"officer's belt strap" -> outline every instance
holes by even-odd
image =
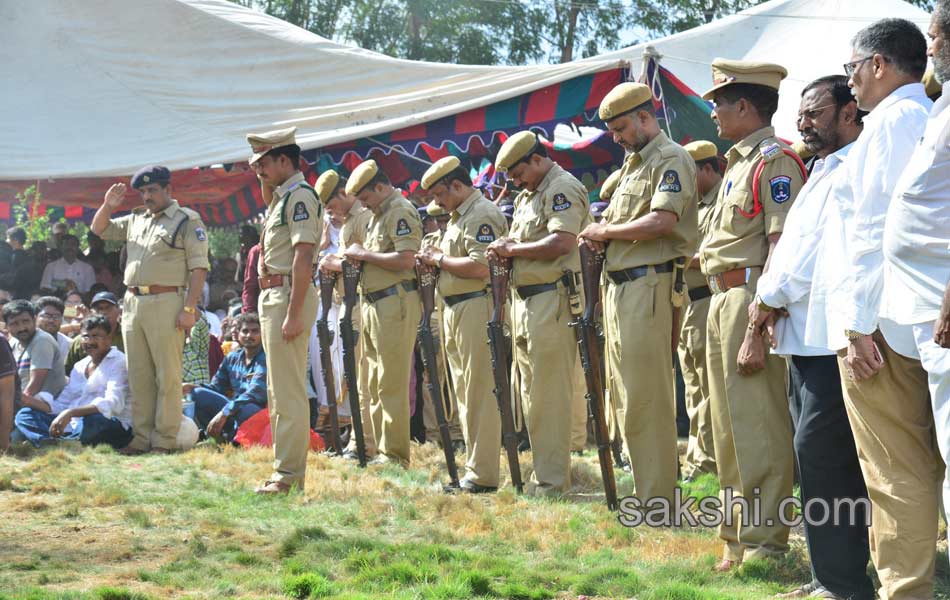
[[[127,288],[129,292],[136,296],[161,294],[164,293],[176,292],[182,289],[178,286],[158,285],[149,285],[147,286],[131,286]]]
[[[611,271],[607,273],[608,279],[615,285],[634,281],[649,274],[651,267],[657,273],[669,273],[673,271],[675,265],[675,261],[671,260],[657,265],[645,265],[626,269]]]
[[[418,284],[416,280],[405,280],[401,282],[380,290],[363,294],[363,300],[368,303],[372,304],[384,298],[397,294],[400,286],[407,292],[418,290]]]
[[[706,286],[701,286],[701,287],[690,289],[688,293],[691,302],[696,302],[709,297],[713,294],[710,288]]]
[[[745,267],[724,272],[707,278],[708,284],[710,289],[714,294],[723,293],[733,288],[744,286],[752,280],[753,276],[761,273],[761,267]]]
[[[566,286],[570,283],[569,277],[574,277],[576,283],[577,279],[577,275],[573,273],[565,273],[562,277],[551,283],[529,285],[517,287],[516,290],[520,298],[524,300],[539,294],[555,290],[560,283]]]
[[[443,298],[443,302],[448,306],[453,306],[461,302],[472,299],[484,296],[487,294],[487,290],[483,289],[467,293],[445,296]]]

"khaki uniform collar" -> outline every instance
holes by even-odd
[[[393,192],[382,202],[375,209],[371,209],[374,215],[378,217],[386,212],[390,207],[394,200],[398,197],[402,197],[402,195],[397,188],[393,188]]]
[[[669,141],[669,139],[664,132],[660,131],[659,134],[647,143],[644,147],[645,148],[634,154],[640,158],[640,163],[645,163],[652,156],[660,151]]]
[[[172,220],[180,209],[180,206],[177,201],[173,199],[167,207],[161,211],[157,213],[152,213],[151,215],[153,219],[157,219],[162,216],[166,216]]]
[[[773,126],[767,126],[752,133],[734,145],[727,153],[727,160],[732,159],[737,152],[741,157],[747,157],[758,148],[760,143],[767,138],[776,136]]]
[[[451,217],[452,222],[455,222],[470,211],[482,195],[480,191],[476,189],[455,209],[452,214]]]
[[[537,194],[542,194],[545,190],[560,174],[563,170],[557,163],[552,161],[552,166],[551,168],[544,177],[534,193]]]
[[[276,199],[280,199],[290,190],[300,183],[305,181],[304,174],[300,171],[297,172],[285,181],[285,182],[275,189],[274,194]]]
[[[347,214],[347,220],[360,214],[363,209],[362,205],[359,200],[355,200],[353,204],[349,210]]]
[[[722,184],[722,179],[714,186],[700,199],[699,203],[702,205],[706,205],[713,204],[718,196],[718,192]]]

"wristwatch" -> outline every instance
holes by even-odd
[[[194,307],[188,306],[184,306],[183,309],[184,312],[194,315],[196,314],[196,308]]]
[[[770,306],[763,301],[760,296],[756,296],[755,299],[758,309],[764,312],[770,312],[776,309]]]
[[[846,338],[850,341],[854,341],[863,337],[870,334],[866,334],[850,329],[846,329],[845,334]]]
[[[436,262],[436,266],[441,269],[445,254],[443,253],[442,252]]]

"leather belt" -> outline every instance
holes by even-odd
[[[259,287],[262,290],[283,286],[286,278],[287,283],[290,284],[290,277],[280,274],[270,274],[268,275],[260,275],[258,279]]]
[[[521,299],[525,300],[533,296],[557,289],[558,282],[568,286],[569,282],[568,277],[577,277],[572,273],[567,273],[554,282],[542,284],[535,284],[517,287],[516,291]]]
[[[177,292],[181,289],[180,286],[154,285],[150,285],[146,286],[131,286],[126,289],[136,296],[161,294],[164,293]]]
[[[743,286],[750,282],[754,274],[761,273],[761,267],[747,267],[728,271],[715,275],[707,277],[708,285],[713,294],[724,293],[730,289]]]
[[[364,293],[362,297],[365,302],[372,304],[384,298],[397,294],[400,286],[407,292],[418,290],[418,284],[416,280],[406,280],[399,283],[380,290],[368,293]]]
[[[668,273],[673,271],[675,262],[671,260],[657,265],[645,265],[632,268],[612,271],[607,272],[608,279],[614,284],[618,285],[623,283],[630,282],[645,276],[649,273],[649,268],[652,266],[656,273]]]
[[[468,300],[484,296],[488,293],[483,289],[467,293],[445,296],[443,298],[443,302],[448,306],[454,306],[459,303]]]
[[[696,302],[709,297],[713,294],[709,287],[704,286],[693,289],[689,289],[688,293],[691,302]]]

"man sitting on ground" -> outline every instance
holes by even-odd
[[[62,391],[66,384],[63,359],[57,341],[46,332],[37,328],[35,307],[31,302],[24,300],[16,300],[3,306],[2,316],[11,340],[11,348],[16,359],[21,388],[21,394],[16,409],[26,406],[49,413],[49,402]]]
[[[117,449],[125,446],[132,440],[131,423],[131,406],[125,356],[111,344],[112,330],[110,322],[103,316],[93,315],[83,320],[80,337],[87,355],[73,367],[68,384],[59,396],[51,402],[49,411],[28,407],[19,411],[15,418],[15,426],[26,439],[38,447],[43,441],[58,438],[80,440],[83,445],[94,445],[106,443]]]
[[[257,313],[245,313],[236,318],[239,348],[227,355],[209,385],[194,388],[191,395],[195,405],[195,420],[200,428],[209,437],[231,441],[241,424],[267,406],[266,361],[261,342],[261,330]]]

